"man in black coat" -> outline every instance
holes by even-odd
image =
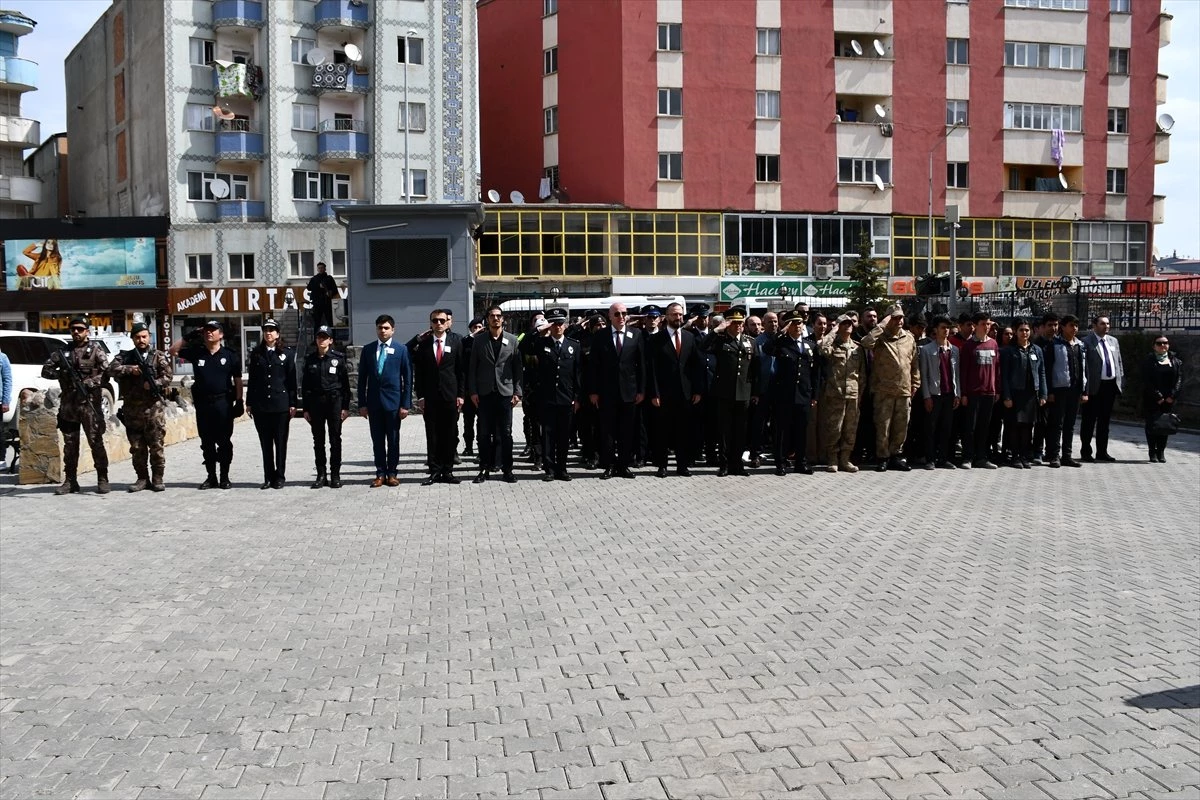
[[[318,262],[316,266],[316,273],[309,281],[306,286],[308,298],[312,305],[313,331],[324,325],[332,327],[332,300],[338,293],[338,287],[332,276],[326,272],[326,263]]]
[[[457,448],[458,419],[466,394],[465,374],[467,361],[462,338],[448,329],[450,314],[444,309],[434,309],[430,315],[430,329],[418,337],[410,350],[412,358],[417,406],[422,412],[425,423],[430,473],[421,485],[427,486],[438,482],[456,484],[461,481],[452,474]]]
[[[571,477],[567,470],[567,460],[574,413],[579,407],[581,388],[582,347],[578,342],[565,336],[568,315],[566,309],[554,308],[547,312],[546,319],[550,324],[549,335],[536,338],[537,348],[530,348],[540,401],[539,406],[541,427],[544,481],[558,480],[570,481]]]
[[[602,479],[617,476],[631,479],[635,476],[630,469],[634,456],[636,429],[636,406],[642,402],[645,392],[645,366],[642,333],[627,326],[628,312],[624,303],[613,303],[608,312],[610,327],[595,333],[590,354],[590,373],[588,383],[589,400],[598,410],[601,423],[601,447],[608,457]]]
[[[761,360],[759,347],[755,340],[743,333],[744,322],[747,315],[745,307],[733,307],[726,312],[724,320],[711,331],[701,346],[702,350],[716,358],[716,371],[710,386],[710,398],[716,402],[719,429],[718,476],[735,475],[748,475],[741,458],[747,447],[748,413],[750,404],[758,402],[761,391],[760,380]]]
[[[668,449],[675,449],[676,474],[688,477],[694,442],[693,423],[695,410],[701,402],[705,377],[705,361],[697,345],[696,335],[683,327],[684,309],[679,303],[672,303],[666,307],[665,324],[647,341],[647,392],[653,411],[657,416],[658,435],[655,440],[656,449],[653,456],[659,478],[667,477]]]
[[[805,335],[805,317],[802,311],[794,310],[783,315],[784,334],[769,340],[763,352],[774,359],[774,370],[769,379],[768,393],[770,397],[776,434],[775,447],[775,474],[786,475],[788,454],[795,454],[795,472],[811,475],[813,471],[806,458],[808,421],[811,408],[815,405],[819,373],[819,357],[816,343]]]

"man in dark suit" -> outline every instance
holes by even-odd
[[[487,328],[474,336],[467,374],[467,392],[478,413],[479,471],[473,482],[482,484],[498,465],[502,468],[504,482],[514,483],[513,462],[512,412],[514,407],[520,402],[523,368],[517,337],[505,331],[503,310],[498,306],[491,306],[486,313]]]
[[[608,312],[610,327],[595,334],[590,355],[589,400],[599,413],[601,424],[601,448],[607,459],[602,479],[614,477],[635,478],[629,466],[633,462],[636,431],[636,406],[642,402],[645,392],[645,366],[642,333],[627,326],[628,312],[624,303],[613,303]]]
[[[788,455],[794,453],[796,473],[813,474],[812,469],[807,460],[807,435],[809,414],[815,403],[819,378],[819,353],[815,341],[805,335],[806,330],[804,311],[794,310],[783,315],[784,335],[771,338],[765,346],[764,355],[774,358],[774,372],[766,377],[776,436],[775,445],[775,475],[786,475]]]
[[[461,481],[452,474],[457,448],[458,419],[466,393],[465,383],[466,359],[461,337],[449,330],[450,314],[444,309],[434,309],[430,315],[430,330],[416,337],[411,347],[417,402],[425,421],[430,473],[421,485],[428,486],[437,482],[456,484]]]
[[[376,319],[377,341],[362,348],[358,373],[358,401],[360,415],[369,419],[376,474],[371,486],[376,489],[386,484],[391,487],[398,486],[398,444],[401,421],[408,416],[412,395],[412,368],[407,349],[393,341],[394,321],[390,315],[381,315]]]
[[[540,394],[542,449],[544,460],[543,481],[559,480],[570,481],[571,477],[567,471],[567,459],[574,413],[580,406],[581,383],[582,347],[578,342],[565,336],[568,312],[561,307],[548,310],[546,318],[550,324],[549,335],[536,338],[537,348],[531,348],[536,374],[535,383]]]
[[[706,366],[693,333],[683,328],[684,309],[679,303],[667,305],[665,316],[666,322],[657,333],[649,338],[647,346],[647,392],[653,411],[657,416],[658,435],[655,442],[656,450],[653,455],[658,477],[665,478],[667,473],[668,449],[674,449],[677,475],[688,476],[694,441],[692,426],[695,410],[701,402]]]
[[[336,283],[326,270],[326,263],[318,262],[316,266],[316,274],[311,278],[306,286],[308,298],[312,305],[313,331],[324,325],[332,327],[332,300],[338,293],[338,288]]]

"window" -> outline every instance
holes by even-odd
[[[289,251],[289,278],[303,278],[312,277],[315,273],[315,256],[314,251]]]
[[[664,88],[660,87],[658,90],[658,116],[682,116],[682,88]]]
[[[548,75],[557,73],[558,69],[558,48],[554,47],[543,51],[543,74]]]
[[[678,152],[672,153],[659,152],[658,157],[659,164],[658,173],[659,180],[681,181],[683,179],[682,172],[682,164],[683,154]]]
[[[293,64],[307,65],[308,63],[306,59],[307,53],[316,48],[316,40],[303,37],[291,37],[290,59]]]
[[[317,131],[318,115],[318,106],[312,104],[298,103],[293,103],[292,108],[292,128],[296,130],[311,131]]]
[[[249,176],[223,173],[197,172],[188,172],[188,201],[215,201],[220,199],[241,200],[248,200],[249,190]],[[211,192],[211,182],[218,179],[223,181],[231,188],[227,198],[218,198]]]
[[[1127,169],[1123,168],[1111,168],[1106,170],[1106,193],[1122,195],[1126,194]]]
[[[756,117],[760,119],[780,119],[780,106],[781,104],[779,91],[756,91]]]
[[[426,129],[426,105],[423,103],[408,103],[406,116],[405,104],[403,102],[399,104],[399,117],[398,130],[405,130],[406,124],[410,122],[407,129],[411,132],[424,132]]]
[[[248,51],[238,50],[232,50],[231,55],[232,60],[234,63],[247,64],[252,60],[252,53]]]
[[[411,178],[409,182],[411,190],[412,196],[419,197],[425,197],[428,195],[427,186],[427,171],[422,169],[415,169],[411,171]]]
[[[838,181],[844,183],[873,183],[876,176],[880,177],[885,184],[890,183],[890,159],[838,158]]]
[[[229,267],[229,276],[231,280],[255,280],[254,258],[254,254],[250,253],[231,253],[228,255]]]
[[[946,125],[957,125],[964,126],[969,124],[969,113],[968,115],[969,104],[967,100],[962,100],[952,99],[946,101]]]
[[[196,66],[209,66],[215,60],[215,42],[212,40],[197,38],[189,38],[189,60],[191,65]]]
[[[185,110],[185,126],[187,130],[206,131],[215,131],[215,117],[211,106],[204,104],[194,104],[188,103]]]
[[[558,107],[555,106],[544,109],[544,133],[548,135],[553,134],[558,132]]]
[[[1131,13],[1131,0],[1110,0],[1110,13],[1121,13],[1126,14]]]
[[[762,56],[779,56],[781,53],[781,31],[777,28],[759,28],[757,31],[757,39],[756,54]]]
[[[947,64],[952,64],[965,65],[969,63],[969,39],[951,38],[947,40],[947,53],[946,60]]]
[[[207,281],[212,280],[213,274],[213,258],[211,254],[189,254],[186,256],[187,266],[187,280],[192,281]]]
[[[561,189],[560,180],[559,165],[552,165],[554,166],[545,167],[543,171],[543,176],[549,180],[549,187],[552,193]]]
[[[947,187],[964,189],[969,188],[968,169],[968,163],[964,162],[947,162]]]
[[[756,181],[762,183],[774,183],[780,181],[779,169],[780,167],[780,156],[760,154],[756,156]]]
[[[347,273],[346,250],[343,249],[339,250],[330,250],[330,262],[328,265],[328,272],[333,277],[346,277]]]
[[[424,63],[423,56],[423,39],[416,37],[398,37],[398,63],[405,63],[413,65],[420,65]]]
[[[1078,70],[1084,70],[1084,47],[1075,45],[1066,45],[1030,42],[1010,42],[1005,42],[1005,66],[1014,67]]]
[[[682,23],[658,23],[658,51],[682,51],[682,46],[681,38],[682,32]]]
[[[1109,74],[1125,75],[1129,75],[1129,54],[1130,52],[1128,48],[1109,48]]]
[[[1081,132],[1082,110],[1080,106],[1069,106],[1022,103],[1013,103],[1005,105],[1005,127],[1015,129],[1046,130],[1062,129],[1067,132]]]
[[[293,174],[293,200],[320,202],[324,201],[352,199],[350,174],[331,173],[296,170]]]
[[[1008,7],[1053,10],[1087,11],[1088,0],[1004,0],[1004,5]]]
[[[1111,134],[1129,134],[1128,121],[1128,108],[1108,108],[1108,116],[1107,131]]]
[[[558,13],[558,0],[543,0],[543,16],[550,16]]]

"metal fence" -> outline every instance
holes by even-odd
[[[996,320],[1008,321],[1020,317],[1033,320],[1050,311],[1060,315],[1073,314],[1087,326],[1094,316],[1107,316],[1115,330],[1200,330],[1200,278],[1166,279],[1119,279],[1075,278],[1068,286],[1064,284],[1052,289],[1044,286],[975,294],[958,304],[961,311],[988,311]]]

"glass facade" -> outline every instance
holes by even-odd
[[[805,276],[815,275],[814,266],[826,266],[820,277],[827,278],[843,275],[857,258],[860,238],[865,235],[872,241],[871,254],[882,268],[887,269],[890,250],[891,219],[887,217],[867,217],[810,215],[728,214],[725,218],[725,248],[724,275]]]
[[[958,272],[965,277],[993,277],[1003,275],[1038,277],[1058,276],[1072,273],[1072,221],[1002,219],[963,219],[957,232],[956,261]],[[895,217],[893,231],[893,276],[911,276],[927,272],[929,221],[927,217]],[[942,219],[934,218],[933,271],[949,271],[950,247],[949,227]]]

